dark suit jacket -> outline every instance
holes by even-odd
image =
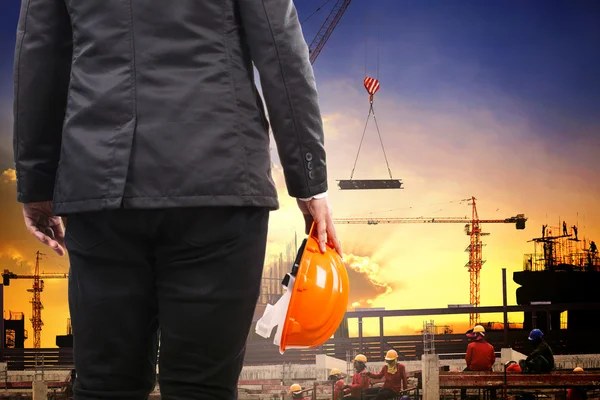
[[[19,202],[53,201],[56,215],[121,207],[144,208],[229,205],[278,207],[277,194],[271,176],[268,124],[255,82],[252,62],[256,65],[290,196],[308,197],[327,190],[323,129],[312,67],[292,0],[85,0],[22,0],[15,56],[14,146]]]

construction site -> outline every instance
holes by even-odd
[[[436,216],[378,218],[357,216],[334,218],[335,225],[362,225],[366,234],[382,225],[397,224],[430,224],[433,231],[439,224],[459,224],[465,247],[455,250],[466,255],[464,265],[447,267],[457,269],[456,277],[469,282],[469,294],[464,293],[464,303],[430,308],[356,308],[349,304],[342,321],[331,338],[318,347],[291,349],[282,354],[272,341],[255,333],[254,327],[269,306],[274,304],[286,293],[282,282],[294,264],[299,246],[299,236],[291,237],[280,253],[265,260],[260,294],[246,348],[244,364],[238,385],[239,399],[291,399],[291,386],[298,384],[304,397],[313,400],[337,400],[332,371],[337,370],[345,385],[352,385],[359,354],[365,359],[366,371],[376,375],[386,366],[386,356],[393,350],[398,364],[404,365],[408,384],[388,399],[570,399],[574,390],[586,399],[600,398],[600,342],[597,338],[600,327],[600,255],[595,241],[579,225],[560,220],[540,227],[530,225],[528,216],[520,213],[499,218],[487,218],[479,215],[476,193],[462,200],[470,208],[467,216]],[[4,315],[0,320],[0,398],[21,399],[72,399],[72,382],[76,377],[73,361],[73,339],[70,320],[66,321],[65,335],[56,336],[55,348],[41,348],[43,318],[50,318],[51,312],[43,308],[44,281],[50,279],[68,279],[67,273],[44,272],[42,254],[37,251],[34,272],[23,274],[3,268],[0,301]],[[368,114],[350,178],[338,180],[338,191],[404,190],[404,181],[393,177],[374,109],[374,99],[380,86],[377,73],[370,76],[366,74],[362,82],[368,99]],[[503,302],[492,306],[481,306],[481,272],[485,264],[484,239],[488,234],[483,228],[491,224],[504,224],[506,228],[527,232],[531,251],[523,255],[522,265],[507,265],[497,272],[493,286],[502,291]],[[371,118],[376,129],[389,176],[382,179],[355,179],[354,174],[360,152]],[[538,329],[555,357],[552,370],[534,373],[515,372],[508,366],[527,360],[533,350],[530,337]],[[318,32],[308,44],[311,64],[315,62],[347,9],[351,6],[351,0],[335,0]],[[494,360],[490,369],[485,371],[472,371],[466,358],[471,336],[475,331],[484,332],[485,341],[493,346]],[[10,282],[17,279],[31,281],[31,310],[5,311],[4,297],[11,294]],[[390,318],[422,318],[422,327],[417,333],[390,335],[385,330]],[[457,320],[467,319],[472,332],[459,330],[444,322],[436,325],[436,318],[455,316]],[[516,283],[516,304],[509,304],[508,282]],[[370,380],[369,389],[384,387],[385,377]],[[377,332],[365,332],[366,320],[377,321]],[[360,399],[373,400],[378,395],[364,391]],[[522,316],[520,321],[509,322],[509,314]],[[160,398],[159,384],[149,398]],[[495,320],[487,315],[502,315],[502,320]],[[26,320],[31,322],[32,332],[26,330]]]
[[[409,377],[409,389],[401,393],[412,398],[455,398],[461,390],[468,390],[469,395],[481,398],[488,396],[491,388],[506,397],[529,394],[544,398],[562,398],[568,388],[581,387],[587,389],[588,397],[600,396],[600,343],[595,340],[600,309],[594,290],[600,283],[600,257],[594,241],[580,236],[576,226],[544,226],[540,235],[530,240],[532,252],[523,255],[522,270],[514,273],[512,279],[521,286],[516,291],[517,304],[506,304],[506,268],[499,277],[504,291],[505,303],[490,307],[478,305],[480,288],[479,275],[483,264],[481,232],[482,225],[490,223],[510,223],[517,229],[525,229],[526,217],[522,215],[501,220],[479,219],[475,198],[471,198],[472,216],[454,219],[439,217],[376,219],[368,218],[338,219],[337,224],[347,223],[375,225],[387,223],[463,223],[468,237],[468,278],[470,282],[470,303],[443,308],[391,310],[374,308],[370,309],[349,310],[332,338],[317,348],[288,350],[282,355],[272,343],[250,332],[239,388],[240,399],[288,399],[288,387],[293,383],[300,383],[310,399],[332,399],[332,382],[327,380],[330,369],[337,368],[347,377],[353,376],[353,359],[360,353],[368,359],[368,371],[377,373],[384,364],[386,351],[395,350]],[[3,396],[30,396],[36,382],[43,382],[43,389],[56,398],[68,398],[73,365],[72,352],[73,339],[68,321],[66,335],[56,336],[56,348],[39,348],[42,329],[42,295],[45,279],[63,279],[69,275],[40,272],[40,252],[33,275],[19,275],[5,269],[0,294],[10,292],[10,281],[14,279],[31,279],[31,321],[33,328],[33,346],[26,348],[25,341],[30,337],[25,328],[25,312],[12,312],[3,320],[1,357]],[[451,326],[435,326],[435,315],[468,315],[471,327],[478,324],[485,328],[486,340],[493,345],[497,354],[492,373],[456,373],[466,368],[465,353],[469,341],[464,332],[454,332]],[[283,293],[281,282],[296,257],[297,238],[293,238],[278,257],[266,260],[260,297],[255,313],[255,322],[262,315],[267,304],[273,304]],[[525,359],[530,350],[526,336],[535,328],[542,330],[555,356],[556,370],[547,374],[515,374],[505,370],[505,363]],[[386,318],[423,316],[423,328],[420,334],[392,336],[383,335]],[[362,329],[363,319],[379,319],[379,335],[364,335]],[[518,312],[524,316],[522,323],[508,324],[508,314]],[[489,321],[485,314],[504,314],[504,321]],[[358,323],[358,335],[350,335],[349,325]],[[584,373],[572,372],[575,367],[583,367]],[[156,397],[161,392],[157,386]]]

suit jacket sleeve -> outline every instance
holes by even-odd
[[[284,173],[289,195],[298,198],[306,198],[327,191],[327,178],[323,128],[313,70],[309,60],[308,47],[303,37],[296,10],[291,0],[237,0],[242,28],[247,41],[252,59],[259,73],[263,93]]]
[[[13,140],[15,164],[17,179],[17,201],[26,203],[52,200],[55,180],[60,154],[62,132],[69,82],[72,53],[72,34],[69,16],[63,0],[22,0],[17,30],[17,36],[14,63],[14,119]]]

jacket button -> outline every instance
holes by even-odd
[[[308,162],[307,163],[307,168],[310,170],[312,170],[313,166],[311,161],[310,161]]]
[[[314,171],[310,170],[308,173],[309,179],[314,179]]]
[[[311,153],[309,152],[307,153],[306,153],[305,157],[307,161],[311,161],[313,157]]]

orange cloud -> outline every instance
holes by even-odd
[[[10,168],[2,172],[1,178],[4,183],[16,182],[16,173],[15,169]]]
[[[351,281],[351,294],[354,299],[357,295],[360,299],[352,302],[351,306],[354,308],[359,307],[363,307],[373,305],[375,301],[382,300],[393,291],[393,287],[389,282],[382,279],[380,275],[380,265],[367,256],[360,256],[352,254],[344,254],[344,261],[347,267],[365,277],[370,284],[375,287],[375,297],[371,298],[361,298],[365,290],[359,286],[354,286],[359,282]],[[354,276],[351,273],[351,278]]]

